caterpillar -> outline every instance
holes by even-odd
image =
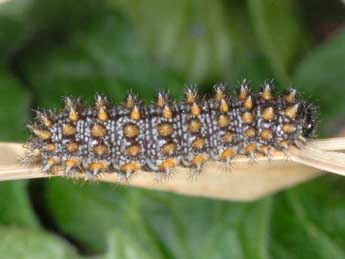
[[[159,91],[154,101],[145,105],[131,90],[124,101],[118,105],[112,105],[105,96],[96,95],[94,107],[84,106],[79,98],[65,97],[65,107],[59,111],[45,110],[36,111],[36,117],[33,123],[28,126],[32,134],[26,145],[26,160],[41,165],[41,170],[45,173],[52,173],[56,170],[63,170],[68,177],[78,172],[88,177],[94,177],[101,173],[116,173],[127,178],[139,170],[155,172],[164,175],[169,176],[177,165],[188,167],[194,172],[199,172],[206,160],[211,159],[230,165],[233,158],[239,155],[246,155],[252,161],[257,153],[269,157],[273,149],[287,152],[290,145],[297,145],[312,137],[316,125],[317,110],[313,104],[300,100],[296,89],[290,88],[275,96],[270,83],[265,82],[257,93],[253,93],[249,87],[248,83],[245,79],[231,95],[225,84],[215,84],[214,95],[208,99],[201,97],[196,86],[187,86],[184,92],[185,98],[179,102],[172,100],[167,91]]]

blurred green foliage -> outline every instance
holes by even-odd
[[[345,26],[345,5],[318,0],[299,1],[289,0],[206,1],[190,0],[163,1],[155,0],[93,0],[79,1],[57,0],[13,0],[0,5],[0,141],[24,141],[27,136],[24,124],[32,117],[31,109],[39,107],[61,107],[62,96],[77,95],[91,101],[96,92],[108,94],[115,102],[119,102],[130,88],[149,101],[159,88],[167,88],[175,98],[179,98],[185,83],[194,82],[199,84],[203,92],[208,93],[216,81],[226,81],[233,84],[246,76],[256,89],[262,81],[274,78],[278,89],[293,85],[297,86],[305,97],[316,101],[321,107],[321,134],[330,136],[344,127],[345,101]],[[228,202],[186,197],[173,194],[115,186],[110,184],[77,184],[64,179],[5,182],[0,183],[0,258],[259,258],[345,258],[345,188],[341,177],[325,176],[281,193],[252,203]]]

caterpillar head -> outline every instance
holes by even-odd
[[[302,118],[303,132],[303,136],[307,138],[309,138],[313,136],[314,135],[317,124],[319,112],[318,109],[318,107],[313,104],[305,104],[304,112],[303,113]]]

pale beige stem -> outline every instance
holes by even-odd
[[[300,146],[300,149],[296,148],[291,148],[289,152],[290,152],[291,160],[297,163],[312,167],[319,169],[323,171],[329,172],[345,176],[345,154],[343,153],[333,151],[321,150],[317,144],[318,143],[311,143],[307,145]],[[338,147],[332,146],[333,150]]]
[[[233,160],[231,169],[231,173],[225,172],[224,166],[221,162],[210,161],[206,163],[201,174],[198,179],[192,180],[189,177],[189,169],[181,167],[176,168],[174,176],[170,179],[164,180],[157,182],[155,173],[139,172],[129,182],[122,182],[127,185],[159,190],[170,191],[187,195],[200,196],[222,199],[233,200],[252,200],[289,187],[320,175],[322,171],[326,171],[335,173],[345,175],[345,154],[336,151],[345,150],[345,138],[332,138],[312,141],[300,149],[295,148],[291,148],[287,159],[286,155],[279,152],[274,152],[269,162],[266,157],[258,156],[255,163],[249,163],[247,157],[239,157]],[[41,173],[39,167],[24,167],[18,162],[18,158],[23,156],[24,151],[22,145],[18,143],[0,143],[0,180],[7,180],[48,177],[48,175]],[[109,182],[119,182],[115,174],[104,174],[98,180]]]

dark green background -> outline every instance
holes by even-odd
[[[32,118],[31,109],[39,107],[61,107],[63,95],[76,95],[92,101],[95,92],[108,94],[115,103],[122,100],[128,89],[133,89],[145,100],[150,100],[159,88],[167,88],[175,98],[180,98],[185,83],[198,83],[204,93],[210,93],[213,84],[219,81],[229,82],[232,86],[246,76],[256,89],[262,81],[273,79],[279,90],[292,85],[298,88],[306,99],[314,100],[321,108],[320,136],[332,136],[345,127],[345,5],[340,1],[247,0],[243,1],[177,0],[173,1],[153,0],[88,0],[84,1],[52,0],[14,0],[0,6],[0,141],[24,141],[27,135],[24,125]],[[155,191],[147,191],[101,183],[97,184],[82,184],[60,179],[4,182],[0,183],[0,258],[163,258],[345,258],[345,187],[344,178],[328,175],[278,194],[252,203],[228,202],[186,197]]]

